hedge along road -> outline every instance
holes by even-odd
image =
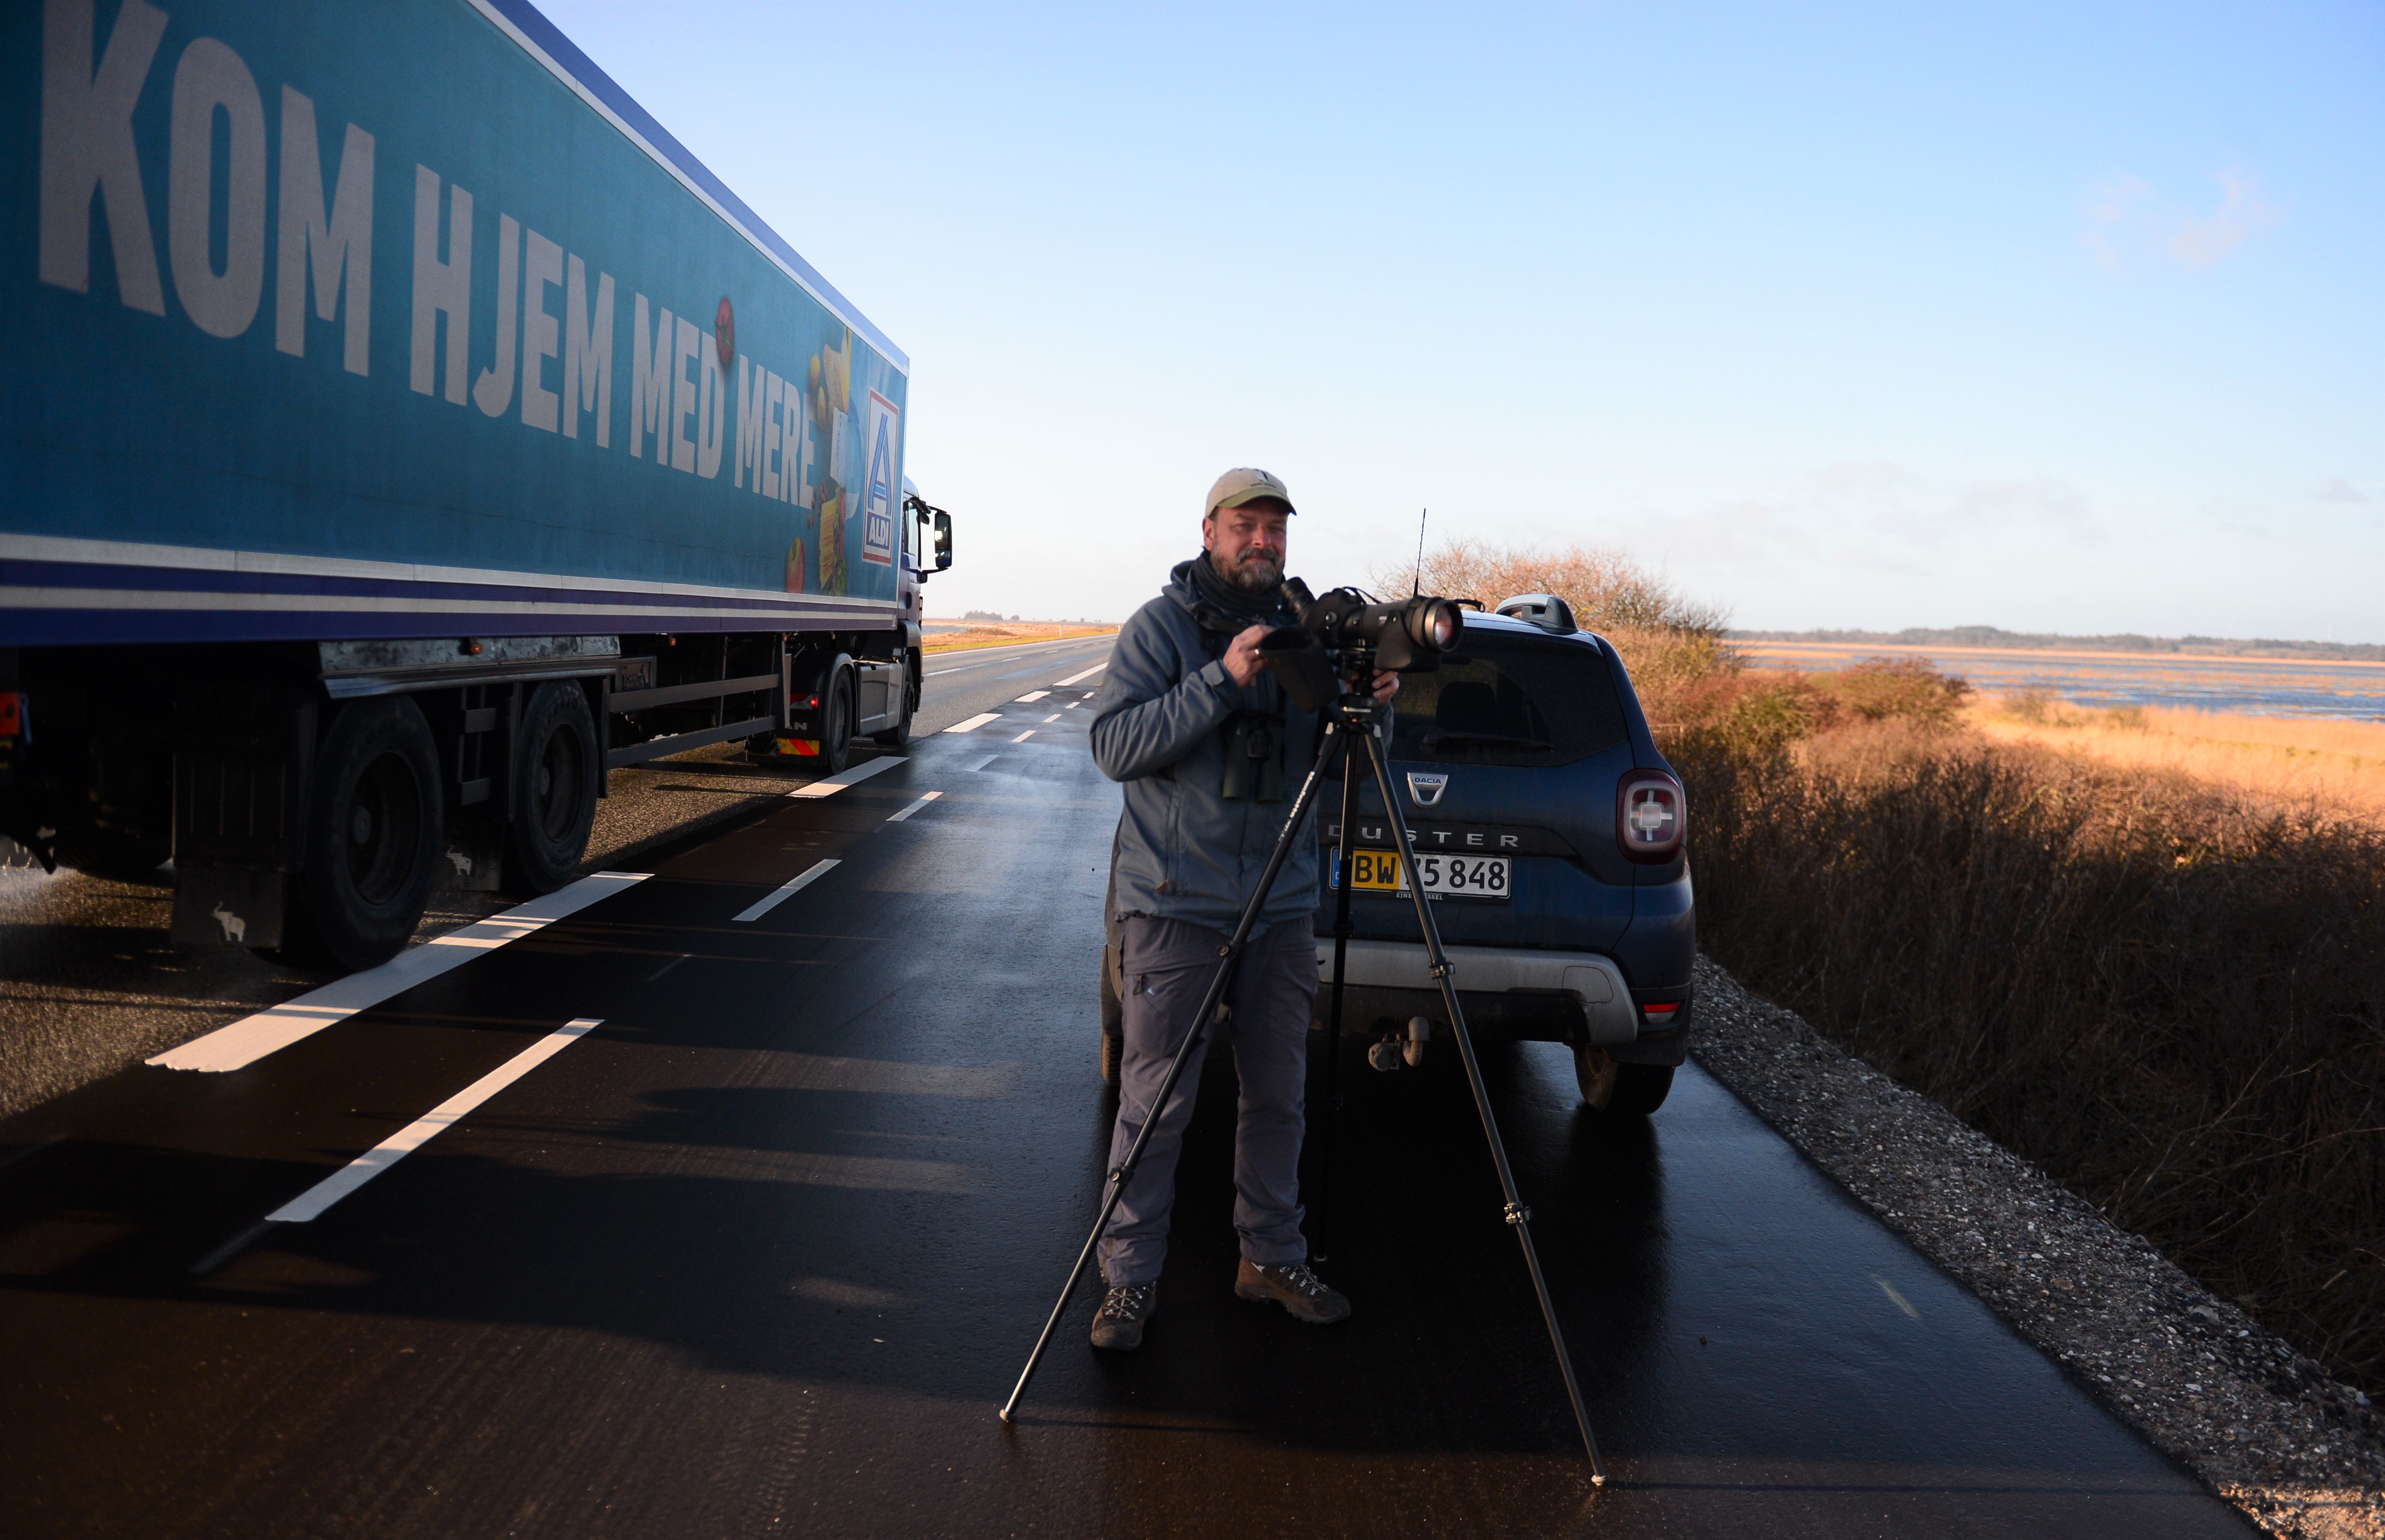
[[[1593,1499],[1457,1067],[1438,1043],[1423,1069],[1380,1077],[1345,1062],[1333,1277],[1357,1302],[1349,1324],[1321,1331],[1230,1297],[1230,1070],[1213,1065],[1187,1146],[1164,1305],[1142,1354],[1097,1359],[1083,1345],[1092,1299],[1081,1297],[1012,1430],[994,1417],[1091,1216],[1112,1108],[1094,1073],[1094,962],[1116,791],[1089,764],[1082,718],[1097,675],[1057,649],[981,669],[958,714],[901,759],[700,843],[591,906],[228,1072],[136,1068],[0,1126],[16,1157],[0,1173],[0,1507],[13,1534],[199,1535],[1415,1534],[2215,1535],[2249,1533],[1692,1068],[1652,1125],[1610,1133],[1576,1112],[1568,1060],[1544,1045],[1488,1051],[1485,1067],[1615,1480]]]

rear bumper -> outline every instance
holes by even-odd
[[[1642,1020],[1621,971],[1612,960],[1593,953],[1455,945],[1445,948],[1468,1024],[1500,1029],[1514,1036],[1616,1045],[1633,1044],[1642,1037]],[[1345,1025],[1366,1030],[1378,1016],[1403,1022],[1408,1015],[1441,1016],[1441,1001],[1421,943],[1352,940],[1347,944]],[[1317,942],[1320,982],[1330,983],[1334,947],[1330,937]],[[1329,1007],[1320,995],[1320,1017]]]

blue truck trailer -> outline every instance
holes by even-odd
[[[908,357],[524,0],[24,0],[0,12],[0,831],[48,861],[102,870],[174,868],[174,938],[366,967],[404,945],[435,886],[548,891],[577,869],[611,769],[717,743],[838,770],[856,735],[900,746],[919,696],[921,582],[951,561],[951,522],[904,480]],[[823,219],[889,219],[891,205],[821,207]]]

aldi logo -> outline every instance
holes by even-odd
[[[862,506],[862,557],[865,561],[887,565],[893,562],[896,531],[899,476],[899,409],[874,390],[868,392],[866,450],[867,458]]]

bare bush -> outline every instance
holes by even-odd
[[[1405,595],[1414,584],[1421,593],[1480,600],[1487,607],[1521,594],[1548,593],[1565,599],[1585,629],[1688,632],[1718,637],[1728,619],[1721,609],[1692,599],[1617,551],[1572,544],[1562,545],[1505,545],[1461,536],[1425,553],[1420,568],[1403,562],[1378,568],[1368,578],[1376,592],[1387,596]]]
[[[2048,1170],[2355,1384],[2385,1389],[2385,833],[2366,823],[2252,806],[2182,777],[2131,772],[2029,747],[1995,746],[1891,718],[1784,745],[1735,738],[1718,723],[1674,735],[1672,754],[1692,789],[1702,939],[1718,961],[1802,1011],[1855,1052]]]

